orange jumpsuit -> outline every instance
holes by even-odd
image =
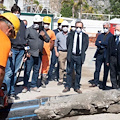
[[[41,74],[48,74],[49,68],[50,64],[49,66],[50,58],[50,42],[49,43],[44,42],[43,50],[42,63]],[[47,34],[49,35],[50,39],[50,41],[55,40],[56,38],[55,33],[51,30],[47,30]]]
[[[4,32],[0,30],[0,66],[6,67],[7,62],[9,55],[10,50],[11,48],[11,44],[10,40]]]

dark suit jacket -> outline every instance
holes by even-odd
[[[107,47],[108,43],[110,37],[114,35],[110,32],[106,35],[103,33],[102,33],[99,35],[98,36],[96,41],[95,44],[97,47],[97,48],[96,52],[94,56],[96,58],[98,54],[104,54],[104,58],[106,58],[107,51]],[[104,41],[104,39],[105,35],[106,37]],[[101,43],[98,42],[101,41]]]
[[[75,32],[70,32],[68,35],[67,40],[67,44],[66,42],[67,48],[67,59],[69,63],[71,60],[72,52],[73,48],[73,44]],[[84,63],[85,57],[86,56],[85,51],[87,50],[89,42],[89,38],[87,34],[83,33],[82,34],[82,48],[81,53],[82,61],[80,62]]]
[[[108,42],[107,54],[107,58],[106,62],[109,63],[110,63],[110,57],[111,57],[113,52],[116,48],[115,49],[116,43],[115,41],[116,37],[117,36],[114,36],[110,37],[110,38]],[[118,65],[120,65],[120,41],[117,47],[117,59]]]

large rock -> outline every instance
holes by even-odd
[[[39,109],[36,109],[35,112],[38,116],[40,120],[47,119],[59,119],[63,117],[77,115],[93,114],[100,113],[120,113],[120,91],[118,90],[110,90],[108,91],[97,91],[86,93],[75,95],[59,97],[51,97],[45,104],[45,105],[39,107]]]

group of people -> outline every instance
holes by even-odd
[[[15,3],[11,9],[11,13],[18,18],[20,28],[19,29],[14,25],[18,24],[12,21],[8,22],[5,18],[0,16],[0,23],[1,25],[3,20],[8,26],[10,24],[9,28],[11,33],[7,34],[7,36],[10,36],[11,45],[11,49],[3,51],[9,52],[10,50],[8,60],[4,58],[4,56],[0,58],[0,70],[4,68],[5,74],[0,81],[0,87],[3,79],[3,83],[7,85],[7,95],[11,98],[16,99],[20,99],[15,93],[15,86],[17,79],[17,74],[20,67],[22,61],[24,61],[24,75],[23,79],[24,85],[22,92],[25,93],[30,89],[30,91],[41,92],[37,83],[39,75],[41,75],[41,87],[45,88],[49,81],[52,80],[53,71],[55,70],[56,74],[56,78],[58,82],[57,86],[58,85],[63,85],[64,81],[64,75],[66,75],[65,88],[62,92],[68,92],[72,87],[76,93],[83,93],[80,89],[81,72],[83,63],[84,63],[87,49],[89,44],[89,39],[88,35],[84,32],[83,27],[84,27],[83,23],[79,20],[71,22],[71,27],[69,24],[67,21],[62,19],[63,18],[58,19],[58,28],[54,30],[50,30],[51,19],[48,15],[43,18],[39,15],[35,15],[33,18],[33,25],[27,28],[27,20],[20,20],[20,15],[21,11],[19,7]],[[120,32],[120,25],[116,25],[115,31],[115,35],[110,33],[110,24],[107,22],[103,24],[103,30],[104,32],[98,35],[95,45],[97,46],[97,50],[94,56],[96,59],[95,63],[94,82],[90,87],[95,87],[99,86],[99,79],[102,63],[104,63],[104,70],[103,83],[102,88],[106,90],[106,85],[108,74],[110,68],[110,75],[112,86],[112,88],[116,89],[120,88],[120,58],[119,54],[120,50],[119,40]],[[30,77],[30,73],[33,68],[32,79],[29,87],[28,82]],[[2,65],[1,59],[5,59],[6,65]],[[57,64],[56,70],[55,68],[56,62]],[[9,44],[4,41],[6,44],[3,45]],[[16,38],[14,37],[16,34]],[[74,83],[73,81],[74,78]]]
[[[107,22],[103,24],[103,30],[104,32],[99,34],[96,41],[95,45],[97,46],[97,50],[94,56],[96,59],[95,66],[94,79],[94,83],[89,87],[98,87],[96,86],[100,87],[100,83],[99,79],[101,67],[104,62],[104,72],[103,77],[102,88],[103,90],[107,89],[106,84],[108,76],[109,69],[110,71],[110,78],[113,90],[114,89],[119,89],[120,87],[120,55],[119,57],[120,51],[120,43],[119,45],[120,37],[120,26],[119,24],[115,26],[114,36],[110,31],[110,24],[111,23]]]

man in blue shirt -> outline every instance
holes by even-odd
[[[55,42],[54,47],[55,51],[55,55],[58,57],[59,67],[59,80],[58,85],[62,85],[63,84],[63,80],[65,67],[65,63],[67,59],[67,48],[66,44],[68,33],[68,29],[69,25],[67,21],[63,21],[62,24],[62,30],[64,31],[57,33]]]
[[[99,35],[98,35],[95,45],[97,46],[97,50],[95,55],[96,59],[95,67],[94,78],[94,84],[93,84],[89,87],[95,87],[99,85],[99,77],[102,64],[103,62],[104,64],[104,73],[103,78],[102,89],[106,89],[106,85],[108,74],[109,68],[106,63],[106,58],[107,50],[108,42],[111,36],[113,36],[109,30],[110,30],[110,24],[107,22],[103,24],[103,29],[104,33],[102,33]]]

